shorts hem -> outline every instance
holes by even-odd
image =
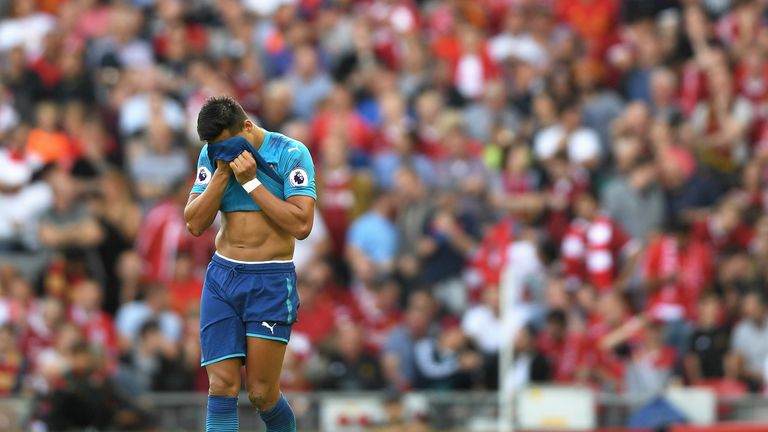
[[[268,336],[254,333],[246,333],[247,338],[248,337],[253,337],[271,340],[282,342],[286,344],[288,344],[288,339],[279,337],[272,336]]]
[[[201,367],[203,367],[220,361],[232,358],[241,357],[246,357],[246,355],[241,353],[242,354],[232,354],[219,357],[203,362],[200,363]]]

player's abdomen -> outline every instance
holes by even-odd
[[[275,224],[262,212],[233,212],[223,214],[222,221],[222,226],[216,238],[216,248],[221,255],[235,260],[250,261],[292,260],[294,245],[294,238]]]

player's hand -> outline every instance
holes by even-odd
[[[241,185],[246,183],[256,177],[257,164],[252,154],[247,151],[243,151],[237,158],[232,161],[229,165],[235,175],[237,180]]]
[[[215,176],[218,172],[222,175],[226,175],[228,176],[232,174],[232,169],[230,168],[230,164],[226,162],[221,160],[217,160],[216,163],[216,170],[214,174]]]

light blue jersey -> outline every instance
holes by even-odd
[[[303,143],[278,133],[272,132],[267,132],[258,153],[270,167],[257,166],[257,177],[268,190],[279,199],[284,200],[291,196],[298,195],[305,195],[317,199],[314,167],[310,152]],[[221,201],[220,210],[224,212],[251,211],[261,211],[260,207],[238,183],[233,174],[230,179]],[[196,181],[190,193],[200,193],[204,192],[212,177],[216,167],[208,158],[207,143],[201,150],[198,161]]]

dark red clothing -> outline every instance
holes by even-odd
[[[199,306],[203,288],[203,281],[195,277],[185,280],[173,280],[168,283],[168,287],[171,298],[171,308],[178,313],[182,315],[191,308],[195,308]]]
[[[615,281],[619,274],[621,257],[631,243],[631,238],[615,222],[605,215],[599,215],[592,220],[577,219],[572,222],[563,240],[561,250],[567,276],[591,284],[601,291],[612,289]]]
[[[69,320],[78,326],[89,343],[95,346],[103,347],[109,353],[116,353],[118,348],[117,337],[112,319],[109,315],[102,311],[88,312],[77,306],[73,306],[69,308],[68,316]]]
[[[158,204],[148,212],[143,222],[137,238],[137,249],[145,263],[145,279],[149,281],[167,281],[173,276],[173,266],[177,252],[181,249],[189,250],[193,254],[193,258],[196,268],[204,268],[210,260],[213,253],[214,243],[214,232],[210,229],[198,237],[193,237],[187,231],[183,215],[183,207],[172,201],[166,201]]]
[[[695,222],[692,227],[692,239],[703,242],[711,245],[720,253],[730,249],[740,249],[744,250],[749,247],[754,237],[754,229],[749,225],[742,223],[732,230],[728,232],[724,232],[718,228],[711,216],[707,219]]]
[[[647,304],[647,311],[656,318],[664,320],[675,319],[684,315],[690,319],[695,319],[697,312],[698,297],[714,278],[714,252],[711,246],[699,241],[692,241],[682,246],[674,236],[664,236],[656,239],[649,244],[646,254],[644,275],[648,280],[671,280],[660,286],[656,292],[649,297]]]
[[[341,169],[327,170],[321,169],[318,176],[319,192],[319,209],[328,230],[333,252],[337,256],[342,256],[346,240],[346,234],[352,218],[351,211],[355,203],[354,188],[354,179],[355,175],[351,169],[346,167]]]
[[[337,306],[333,298],[324,294],[318,294],[309,306],[303,302],[300,309],[298,321],[293,326],[293,331],[304,334],[310,341],[315,346],[331,335],[332,335],[336,328],[338,319]]]
[[[612,41],[616,39],[619,20],[619,3],[615,0],[559,0],[556,4],[555,11],[557,20],[571,26],[576,34],[585,40],[590,55],[598,56],[604,53]]]
[[[574,381],[579,362],[586,347],[586,342],[583,335],[573,332],[568,333],[560,340],[555,339],[547,332],[542,332],[537,338],[536,344],[538,349],[548,360],[552,373],[552,380],[559,383],[568,383]]]

